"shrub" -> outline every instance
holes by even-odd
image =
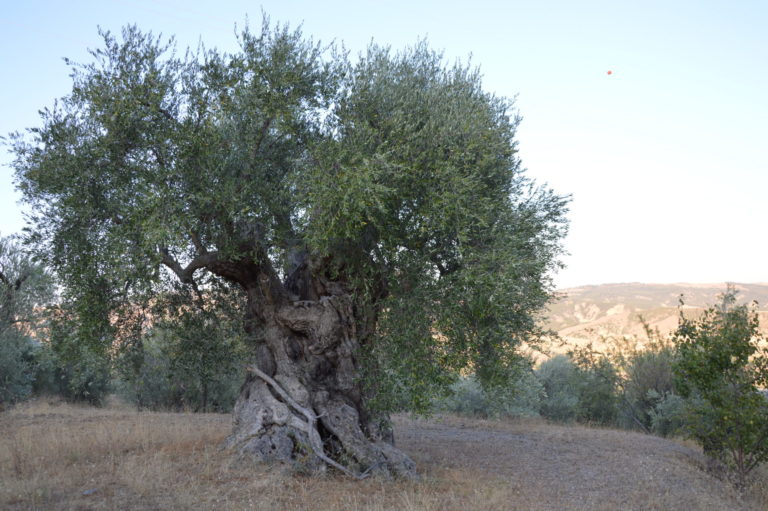
[[[34,346],[31,340],[14,329],[8,329],[0,332],[0,410],[6,405],[10,405],[25,399],[31,394],[34,377]]]
[[[51,281],[41,265],[36,262],[10,238],[0,236],[0,408],[24,399],[30,395],[34,378],[35,366],[34,354],[36,343],[32,337],[39,324],[38,309],[49,300],[52,293]]]
[[[678,394],[670,393],[660,396],[650,389],[648,400],[654,403],[653,407],[648,413],[650,421],[650,431],[654,434],[665,437],[671,436],[680,432],[685,427],[685,412],[686,400]]]
[[[768,353],[760,344],[764,341],[759,332],[759,322],[756,310],[745,305],[736,306],[736,292],[729,287],[718,306],[708,308],[700,319],[686,319],[681,312],[680,323],[675,335],[678,355],[674,365],[675,382],[682,396],[689,398],[687,428],[690,435],[702,444],[706,453],[731,469],[739,486],[743,487],[750,472],[768,458],[768,403],[760,391],[768,382]]]
[[[579,400],[577,407],[577,421],[603,425],[610,425],[616,423],[617,407],[617,386],[618,376],[615,366],[608,358],[602,356],[595,358],[578,360],[575,376]]]
[[[542,363],[536,371],[536,375],[543,388],[544,396],[541,402],[540,411],[541,416],[553,421],[562,422],[572,422],[578,414],[579,396],[579,390],[576,382],[577,368],[571,358],[565,355],[559,355]]]
[[[101,406],[111,389],[111,373],[109,361],[100,355],[93,352],[85,346],[79,349],[77,356],[69,359],[60,358],[56,361],[55,376],[58,382],[58,393],[68,400],[75,402],[85,402],[94,406]]]
[[[640,348],[636,343],[625,339],[622,346],[614,349],[611,356],[621,375],[618,384],[620,390],[618,420],[622,427],[640,430],[665,436],[674,434],[681,420],[677,412],[683,401],[676,392],[674,386],[673,365],[675,354],[674,346],[670,340],[661,336],[659,332],[652,330],[646,324],[646,337]]]
[[[220,337],[204,331],[198,331],[199,338],[181,338],[173,332],[161,328],[150,331],[134,349],[122,353],[118,361],[120,376],[116,384],[118,393],[139,408],[223,412],[231,412],[239,392],[239,388],[245,377],[241,364],[239,340],[235,338]]]
[[[48,370],[52,372],[53,391],[69,401],[84,402],[96,406],[100,406],[111,389],[111,362],[108,354],[100,350],[91,343],[84,342],[80,336],[82,326],[69,310],[62,307],[50,310],[50,352],[43,355]]]
[[[543,392],[543,387],[531,369],[528,367],[517,372],[507,386],[484,389],[474,375],[460,379],[451,386],[451,393],[445,398],[436,400],[434,407],[439,411],[445,411],[467,416],[485,418],[529,417],[538,416]]]
[[[616,391],[617,371],[609,359],[604,356],[598,356],[588,348],[568,355],[559,355],[543,363],[536,373],[545,390],[545,398],[542,402],[541,415],[551,420],[559,422],[569,422],[575,420],[586,423],[605,425],[616,423]]]

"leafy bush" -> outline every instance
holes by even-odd
[[[676,393],[672,368],[675,356],[674,346],[669,338],[663,337],[657,330],[653,330],[646,324],[646,337],[642,342],[632,339],[613,340],[613,348],[608,355],[619,371],[617,383],[619,389],[618,408],[618,422],[620,426],[630,429],[639,429],[645,432],[667,436],[675,433],[680,425],[679,409],[683,401]]]
[[[581,356],[576,359],[575,386],[578,392],[577,421],[601,425],[611,425],[616,423],[618,397],[617,390],[617,385],[619,377],[617,370],[613,363],[606,356]]]
[[[50,298],[52,291],[50,279],[41,266],[36,262],[9,238],[0,237],[0,408],[24,399],[31,394],[35,369],[35,349],[36,343],[31,336],[38,326],[38,318],[37,309]]]
[[[83,326],[71,311],[63,306],[49,310],[50,340],[50,352],[41,354],[46,365],[40,368],[52,372],[52,391],[70,401],[87,403],[96,406],[101,405],[111,389],[111,362],[109,354],[99,350],[99,346],[84,341],[81,337]]]
[[[596,356],[587,349],[571,355],[559,355],[541,364],[536,373],[546,393],[541,405],[541,415],[553,421],[564,422],[578,421],[586,423],[606,425],[615,423],[617,399],[616,384],[618,376],[616,369],[609,359],[603,356]]]
[[[543,388],[544,394],[540,408],[540,415],[552,421],[563,422],[571,422],[578,416],[579,392],[577,381],[577,367],[570,357],[563,355],[559,355],[542,363],[536,371],[536,375]]]
[[[0,332],[0,409],[9,404],[13,404],[25,399],[31,394],[34,377],[34,346],[31,340],[11,328]]]
[[[173,328],[166,328],[167,321],[163,319],[157,320],[157,326],[144,334],[138,341],[124,347],[116,361],[119,374],[118,392],[139,408],[226,412],[231,411],[239,393],[239,388],[245,377],[242,361],[247,358],[243,340],[236,325],[226,317],[215,315],[212,311],[189,308],[173,318]]]
[[[668,393],[663,396],[659,396],[655,391],[649,390],[649,401],[654,403],[653,407],[648,413],[650,420],[650,429],[652,433],[661,436],[666,437],[674,435],[682,431],[685,425],[685,414],[686,400],[678,394],[672,393]]]
[[[674,365],[675,383],[681,394],[689,399],[687,407],[688,417],[687,426],[689,434],[703,445],[706,453],[732,470],[738,485],[743,487],[750,472],[768,458],[768,402],[759,390],[768,384],[768,353],[761,343],[765,341],[760,334],[758,316],[755,308],[736,304],[736,292],[730,287],[718,306],[708,308],[700,319],[688,319],[681,314],[680,323],[675,335],[678,355]]]
[[[108,360],[84,346],[79,351],[79,355],[68,360],[60,359],[56,369],[56,376],[59,383],[59,393],[66,399],[70,401],[83,402],[96,406],[101,406],[111,389],[111,368]]]
[[[484,389],[474,375],[459,380],[451,386],[451,394],[446,397],[435,402],[435,409],[472,417],[491,418],[526,417],[538,416],[541,401],[543,394],[543,388],[531,369],[525,368],[515,373],[511,380],[509,385]]]
[[[36,344],[34,352],[34,377],[32,387],[32,393],[36,395],[48,395],[61,394],[60,371],[58,370],[60,363],[57,356],[49,342],[45,342]]]

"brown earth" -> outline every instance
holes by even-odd
[[[219,448],[231,428],[229,415],[196,414],[137,413],[125,408],[93,409],[40,401],[0,414],[0,509],[128,509],[405,510],[653,510],[680,509],[749,511],[768,508],[767,473],[763,472],[742,498],[726,483],[703,471],[705,461],[699,450],[682,443],[629,432],[573,426],[550,425],[539,421],[494,422],[442,416],[427,420],[396,416],[395,429],[399,447],[414,458],[423,477],[417,482],[370,479],[358,482],[337,474],[311,478],[268,467],[244,469],[232,463],[232,456]]]

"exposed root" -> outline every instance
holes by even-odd
[[[369,467],[366,471],[361,474],[357,474],[348,468],[340,464],[326,455],[323,449],[323,443],[317,428],[317,419],[319,418],[312,410],[302,406],[293,399],[288,392],[283,389],[275,380],[253,365],[247,365],[246,369],[260,378],[273,388],[287,404],[303,415],[306,419],[306,423],[297,419],[292,425],[307,433],[310,445],[315,454],[323,461],[327,464],[335,468],[354,479],[361,480],[369,476],[370,472],[375,466]]]

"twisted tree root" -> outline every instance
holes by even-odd
[[[343,473],[357,480],[361,480],[367,478],[376,464],[370,467],[361,474],[357,474],[348,468],[340,464],[326,455],[323,449],[323,444],[316,425],[318,417],[312,410],[302,406],[293,399],[288,392],[279,385],[275,380],[253,365],[247,365],[246,369],[263,380],[275,390],[282,398],[285,402],[306,418],[306,423],[297,420],[295,425],[308,434],[310,446],[318,457],[327,464],[337,469]]]

